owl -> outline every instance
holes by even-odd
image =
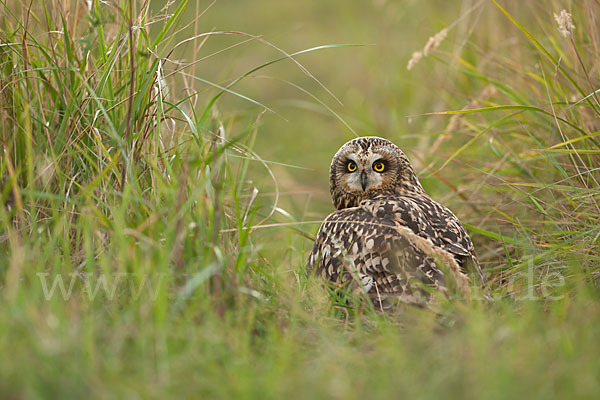
[[[468,272],[473,272],[484,283],[484,277],[474,251],[473,243],[457,217],[447,208],[435,201],[425,192],[405,154],[394,143],[379,137],[359,137],[344,144],[334,156],[330,168],[330,191],[336,211],[326,217],[319,230],[307,266],[307,274],[320,276],[339,287],[349,287],[367,294],[376,309],[384,312],[400,304],[409,304],[424,307],[431,304],[434,292],[447,293],[448,276],[453,278],[460,288],[469,288]]]

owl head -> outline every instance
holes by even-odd
[[[343,145],[334,156],[330,168],[330,189],[335,208],[340,209],[357,206],[363,200],[381,196],[398,194],[403,191],[423,193],[423,190],[408,159],[398,146],[387,140],[379,137],[361,137],[352,140]]]

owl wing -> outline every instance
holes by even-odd
[[[450,253],[453,254],[456,260],[461,267],[464,273],[475,272],[483,284],[486,281],[475,253],[474,246],[470,237],[458,218],[447,208],[425,195],[413,195],[404,197],[405,201],[410,201],[416,207],[420,208],[420,215],[427,220],[435,233],[432,237],[428,232],[427,235],[434,243]],[[419,235],[423,236],[422,233],[415,231]]]
[[[403,302],[421,305],[428,300],[427,290],[422,290],[424,285],[436,288],[444,288],[444,277],[433,259],[426,255],[414,242],[414,232],[419,232],[423,235],[435,236],[435,231],[423,214],[408,201],[395,198],[385,198],[364,201],[358,206],[337,211],[329,215],[322,224],[309,259],[307,271],[344,286],[352,281],[365,289],[371,298],[381,305],[383,300],[391,296]]]

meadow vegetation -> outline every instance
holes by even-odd
[[[481,398],[597,398],[600,392],[600,294],[598,288],[600,237],[600,41],[598,1],[368,1],[242,2],[186,0],[177,1],[46,1],[0,0],[0,382],[0,399],[74,398]],[[328,162],[341,144],[357,135],[381,135],[400,145],[411,159],[426,190],[465,221],[489,280],[490,302],[453,296],[440,314],[409,308],[400,320],[379,315],[365,301],[337,304],[317,281],[307,278],[303,270],[319,223],[332,209],[328,191]]]

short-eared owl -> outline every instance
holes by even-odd
[[[362,137],[351,140],[340,148],[333,158],[330,168],[330,190],[336,210],[325,219],[321,226],[308,262],[308,273],[317,275],[341,285],[351,285],[367,292],[376,309],[388,308],[397,302],[423,306],[429,302],[431,289],[446,290],[443,273],[436,261],[436,251],[446,256],[465,279],[467,270],[474,271],[483,282],[482,272],[474,252],[472,241],[456,216],[447,208],[436,202],[425,193],[408,159],[398,147],[389,141],[378,137]]]

